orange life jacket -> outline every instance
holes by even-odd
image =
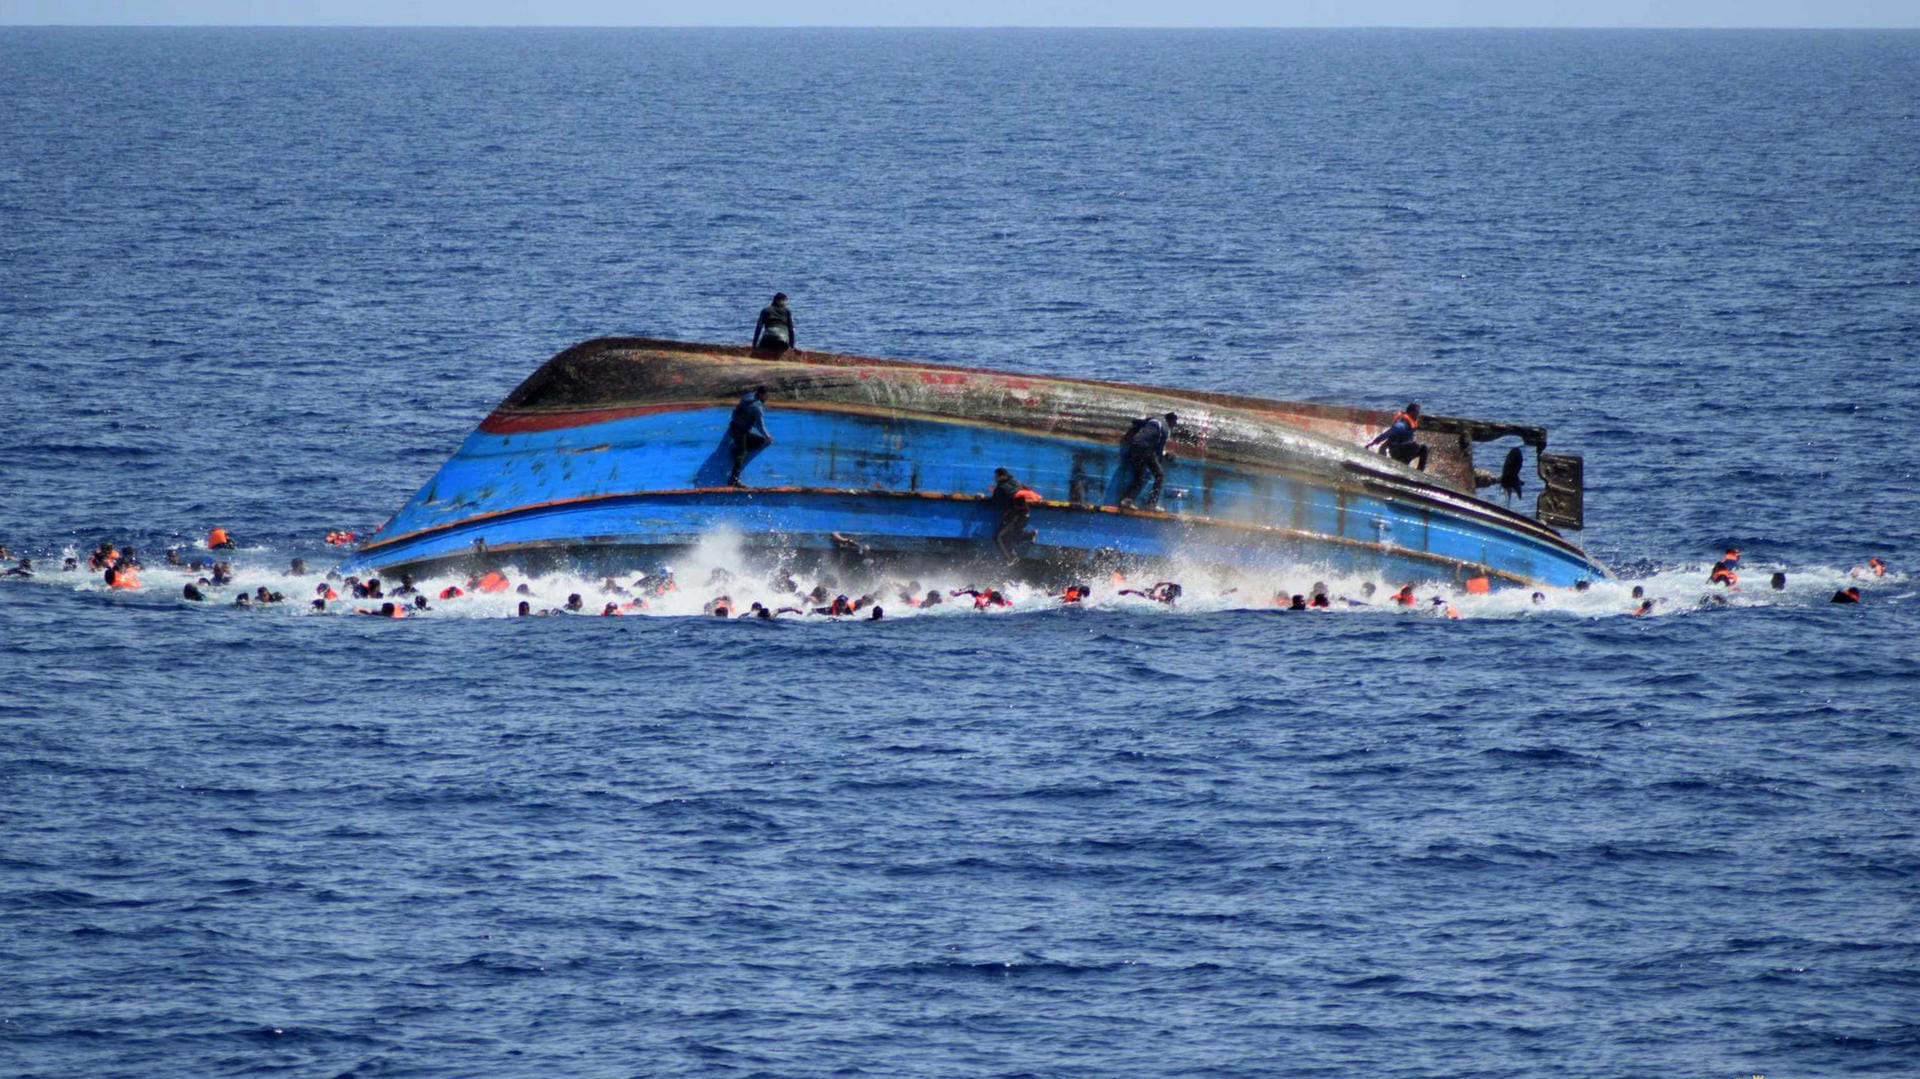
[[[216,527],[209,532],[207,539],[207,546],[211,549],[217,549],[230,542],[228,534],[224,528]]]
[[[1418,426],[1418,419],[1403,411],[1395,414],[1395,423],[1404,420],[1408,425],[1410,430],[1417,430]]]
[[[1015,492],[1014,498],[1018,501],[1029,505],[1041,503],[1045,499],[1037,492],[1029,488],[1024,487]]]
[[[1466,580],[1465,585],[1466,591],[1470,594],[1488,594],[1490,590],[1490,578],[1483,576],[1476,576]]]
[[[1399,604],[1405,606],[1411,606],[1416,602],[1411,586],[1407,586],[1395,594],[1393,598]]]
[[[450,585],[442,590],[439,594],[439,598],[443,600],[449,600],[463,596],[465,594],[463,590],[457,586]],[[328,594],[328,598],[338,598],[330,588]]]
[[[113,589],[134,590],[141,588],[142,583],[132,570],[121,570],[116,575],[112,585]]]
[[[489,571],[479,579],[476,586],[479,591],[490,593],[506,592],[511,585],[505,575],[497,571]]]

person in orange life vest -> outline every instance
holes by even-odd
[[[992,504],[1001,511],[1000,521],[994,536],[994,542],[1002,557],[1010,564],[1019,561],[1019,556],[1013,546],[1016,541],[1033,541],[1038,533],[1027,528],[1032,505],[1043,500],[1039,494],[1019,482],[1005,467],[994,470],[995,484],[991,497]]]
[[[1382,452],[1403,464],[1414,464],[1419,471],[1426,471],[1429,453],[1428,448],[1418,442],[1416,435],[1421,413],[1418,403],[1409,403],[1404,410],[1396,415],[1391,425],[1366,445],[1368,449],[1384,443]]]
[[[223,527],[215,527],[210,532],[207,538],[207,545],[209,549],[233,549],[237,546]]]
[[[1395,603],[1402,606],[1413,606],[1415,601],[1413,585],[1409,584],[1404,586],[1391,597]]]
[[[1728,562],[1722,561],[1716,563],[1711,569],[1709,577],[1709,583],[1723,585],[1731,588],[1737,586],[1738,580],[1737,573]]]
[[[1090,587],[1083,583],[1075,583],[1066,586],[1061,595],[1061,603],[1066,604],[1079,604],[1088,598],[1090,594]]]
[[[1012,602],[996,589],[982,590],[968,588],[951,590],[951,595],[955,597],[965,595],[973,598],[975,610],[984,609],[991,606],[1000,607],[1010,606]]]
[[[1737,563],[1740,558],[1740,552],[1738,548],[1729,546],[1723,555],[1723,561],[1729,564]]]
[[[1858,578],[1863,577],[1870,573],[1877,578],[1885,576],[1886,570],[1883,562],[1877,557],[1869,557],[1866,568],[1855,567],[1850,570],[1850,576]]]
[[[1836,604],[1857,604],[1861,602],[1861,593],[1859,587],[1850,587],[1843,590],[1836,591],[1831,597],[1830,602]]]

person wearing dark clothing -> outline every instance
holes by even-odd
[[[996,483],[990,500],[1001,511],[1001,518],[994,537],[995,544],[1003,558],[1010,564],[1020,560],[1013,544],[1035,539],[1038,534],[1028,528],[1032,503],[1040,498],[1037,493],[1025,488],[1006,468],[997,468],[994,473]]]
[[[1396,415],[1390,427],[1383,431],[1367,444],[1368,450],[1384,442],[1383,452],[1402,464],[1414,464],[1419,471],[1426,471],[1429,449],[1417,441],[1416,434],[1420,417],[1420,409],[1417,403],[1409,403],[1405,410]]]
[[[1152,478],[1152,487],[1139,504],[1145,508],[1154,508],[1166,481],[1162,462],[1171,459],[1165,448],[1179,417],[1171,411],[1162,417],[1135,420],[1126,441],[1126,460],[1132,475],[1119,505],[1124,508],[1132,508],[1148,479]]]
[[[758,387],[741,397],[731,416],[728,432],[732,445],[732,469],[728,482],[729,486],[744,487],[739,475],[749,456],[757,450],[773,443],[774,439],[767,431],[764,422],[764,404],[766,393],[765,387]]]
[[[777,293],[770,304],[760,312],[754,331],[752,343],[754,348],[768,350],[778,353],[797,346],[797,342],[792,313],[784,293]]]

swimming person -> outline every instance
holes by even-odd
[[[797,346],[797,336],[795,332],[793,318],[786,294],[776,293],[770,304],[761,311],[757,320],[752,340],[752,347],[780,353]]]
[[[772,444],[774,440],[765,427],[764,418],[765,387],[761,386],[743,395],[735,406],[729,423],[728,434],[732,444],[732,470],[728,479],[728,486],[745,487],[739,475],[750,454],[759,449]]]
[[[1172,459],[1165,449],[1178,420],[1177,413],[1169,412],[1163,416],[1136,419],[1124,441],[1126,448],[1126,463],[1131,473],[1129,483],[1118,505],[1123,508],[1134,508],[1135,500],[1151,476],[1152,489],[1139,503],[1150,510],[1156,505],[1165,481],[1163,462]]]
[[[1382,452],[1402,464],[1414,464],[1419,471],[1426,471],[1429,450],[1418,442],[1416,435],[1421,413],[1418,403],[1409,403],[1404,410],[1396,414],[1391,425],[1366,445],[1367,450],[1384,443]]]

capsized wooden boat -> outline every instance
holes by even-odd
[[[524,380],[344,568],[361,573],[570,564],[607,573],[647,565],[721,530],[770,557],[826,554],[858,544],[871,559],[969,560],[990,557],[999,514],[988,500],[995,467],[1004,467],[1046,498],[1031,514],[1039,538],[1023,548],[1026,572],[1081,572],[1108,560],[1168,561],[1246,569],[1316,566],[1397,581],[1489,578],[1495,583],[1566,586],[1607,572],[1553,527],[1581,527],[1581,458],[1547,453],[1544,429],[1436,416],[1424,417],[1418,435],[1431,454],[1427,472],[1415,471],[1362,447],[1392,419],[1392,412],[813,352],[757,353],[747,348],[608,337],[568,347]],[[1117,507],[1130,475],[1121,442],[1133,418],[1178,412],[1165,492],[1156,510]],[[1513,438],[1530,448],[1545,488],[1531,517],[1474,494],[1490,477],[1474,468],[1475,444]],[[744,489],[730,487],[729,415],[742,393],[767,389],[767,425],[777,440],[747,463]]]

